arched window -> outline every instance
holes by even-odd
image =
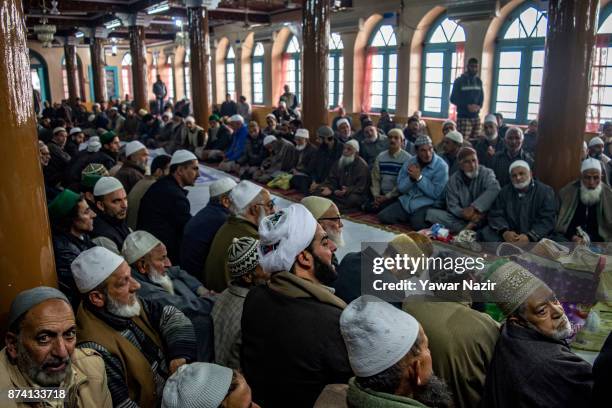
[[[62,71],[63,87],[64,99],[69,99],[68,82],[68,78],[67,73],[65,55],[62,58]],[[77,57],[75,74],[76,92],[77,96],[81,97],[81,86],[78,73],[80,62],[78,56]]]
[[[167,78],[167,90],[169,98],[175,99],[174,84],[174,60],[173,55],[168,55],[167,57],[165,66],[167,75],[166,80]]]
[[[421,93],[421,109],[424,115],[428,116],[445,118],[453,116],[455,112],[449,113],[450,105],[449,101],[454,80],[462,74],[464,63],[464,47],[466,39],[464,29],[454,21],[450,20],[444,15],[437,20],[428,33],[423,51],[423,79]]]
[[[295,36],[292,36],[288,43],[284,56],[283,61],[286,65],[284,70],[285,76],[285,84],[290,86],[290,91],[295,93],[297,100],[300,101],[301,97],[301,51],[299,43]]]
[[[191,86],[190,63],[190,50],[186,49],[183,66],[184,81],[185,97],[189,99],[191,99]]]
[[[255,44],[252,60],[252,100],[253,104],[260,104],[260,105],[264,103],[263,87],[264,81],[264,48],[262,43],[259,42]]]
[[[397,83],[397,42],[394,30],[391,25],[381,25],[373,36],[370,44],[371,62],[371,85],[370,93],[371,99],[371,111],[378,111],[385,109],[390,112],[394,112],[396,107]]]
[[[492,110],[503,114],[507,122],[524,124],[538,116],[544,60],[544,44],[547,26],[547,18],[546,11],[537,9],[533,2],[528,2],[512,14],[500,32],[496,54],[496,61],[495,84]]]
[[[132,87],[131,80],[132,82],[131,73],[132,59],[130,53],[126,53],[122,59],[121,66],[121,77],[122,83],[123,93],[132,96]]]
[[[328,56],[329,64],[328,68],[329,90],[329,104],[332,108],[342,104],[343,92],[344,61],[343,58],[343,43],[339,33],[332,33],[329,39],[329,58]]]
[[[226,93],[232,94],[232,99],[235,99],[235,54],[233,48],[229,45],[227,55],[225,61],[225,77]]]
[[[32,80],[33,88],[39,92],[41,98],[41,102],[46,101],[44,100],[50,101],[51,97],[49,89],[48,68],[44,58],[36,52],[32,50],[28,50],[30,59],[30,72]]]
[[[599,23],[599,27],[596,39],[596,47],[594,51],[593,65],[591,79],[591,95],[587,115],[587,130],[594,132],[599,131],[599,126],[605,122],[612,120],[612,5],[609,5],[600,12]]]

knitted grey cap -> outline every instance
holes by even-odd
[[[333,129],[328,126],[322,126],[317,129],[317,135],[320,137],[330,137],[334,135]]]
[[[238,278],[250,272],[253,272],[259,263],[257,248],[259,241],[251,237],[242,237],[240,238],[234,238],[232,243],[228,249],[228,269],[232,278]]]
[[[8,327],[10,328],[15,322],[18,319],[32,308],[37,305],[49,299],[59,299],[64,301],[69,304],[70,304],[66,296],[59,290],[51,287],[43,286],[33,288],[23,291],[17,295],[11,304],[8,319]]]
[[[415,146],[428,145],[433,145],[432,141],[430,137],[426,135],[421,135],[417,137],[414,143]]]
[[[190,364],[184,364],[167,380],[163,391],[162,408],[218,408],[227,395],[232,379],[233,374],[232,369],[215,364],[195,362]]]

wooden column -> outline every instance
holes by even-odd
[[[205,7],[201,7],[201,1],[192,1],[187,3],[188,9],[189,32],[191,56],[191,64],[192,98],[194,117],[197,124],[207,130],[209,126],[208,118],[210,114],[209,85],[210,72],[209,68],[210,52],[210,45],[208,19],[208,12]]]
[[[590,89],[590,76],[592,65],[592,52],[595,40],[598,5],[598,0],[549,0],[548,26],[541,97],[540,101],[538,138],[536,148],[536,175],[543,182],[550,185],[557,191],[579,175],[581,148],[585,131],[586,113]]]
[[[92,69],[94,95],[92,95],[92,100],[99,103],[107,100],[105,83],[104,54],[104,40],[94,36],[91,38],[90,49],[90,53]]]
[[[316,131],[319,127],[328,123],[328,57],[329,53],[328,46],[328,40],[330,33],[330,2],[326,0],[304,0],[302,18],[303,61],[302,78],[302,93],[303,97],[302,106],[304,127],[308,129],[312,139],[316,138]]]
[[[67,84],[69,97],[69,101],[70,105],[74,106],[76,104],[76,100],[78,96],[77,89],[77,69],[76,50],[76,46],[74,38],[67,38],[64,45],[65,59],[65,65],[67,76]]]
[[[150,110],[147,101],[147,67],[146,56],[145,33],[145,29],[143,26],[135,25],[131,25],[129,28],[130,52],[132,59],[132,76],[133,96],[136,110],[141,109]]]
[[[348,113],[352,113],[353,109],[353,86],[354,48],[357,32],[345,32],[341,33],[341,37],[343,44],[344,73],[343,82],[343,96],[342,105]]]
[[[3,17],[3,22],[0,26],[0,55],[4,56],[0,69],[0,116],[3,124],[0,128],[0,137],[10,148],[10,155],[6,149],[0,161],[0,171],[8,175],[19,175],[15,177],[8,177],[0,185],[0,277],[0,335],[4,334],[9,306],[16,295],[23,290],[41,285],[58,286],[56,277],[42,171],[39,162],[38,142],[35,117],[32,101],[32,86],[30,73],[28,49],[26,43],[27,30],[21,0],[5,0],[0,3],[0,13]]]

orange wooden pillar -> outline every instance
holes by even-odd
[[[136,110],[141,109],[150,110],[147,101],[147,65],[146,56],[145,33],[145,27],[135,23],[129,26],[130,51],[132,59],[132,72],[133,96]]]
[[[66,70],[67,76],[67,83],[69,98],[69,102],[71,106],[75,106],[78,95],[77,90],[77,66],[76,43],[76,39],[73,37],[67,37],[64,45],[65,61]]]
[[[598,5],[598,0],[549,0],[548,27],[546,42],[545,59],[539,113],[538,138],[536,148],[536,173],[538,178],[545,183],[550,185],[557,191],[579,176],[580,159],[586,121],[586,114],[590,90],[589,82],[592,65],[592,53],[595,41]]]
[[[211,102],[209,97],[210,93],[210,45],[208,15],[208,10],[204,7],[202,0],[187,0],[190,45],[192,96],[193,111],[196,122],[206,130],[209,126],[210,106]]]
[[[106,100],[105,76],[104,65],[104,39],[96,36],[95,29],[94,33],[90,39],[90,53],[93,76],[93,85],[94,95],[92,95],[92,101],[99,103]]]
[[[0,186],[0,335],[6,328],[6,322],[9,306],[16,294],[25,289],[41,285],[57,286],[43,179],[39,158],[35,118],[32,100],[32,87],[26,38],[27,33],[21,0],[5,0],[0,3],[0,13],[3,17],[3,22],[0,26],[0,55],[4,56],[0,67],[0,114],[3,124],[0,128],[0,136],[4,146],[1,151],[0,170],[5,176]]]

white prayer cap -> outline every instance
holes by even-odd
[[[243,117],[241,115],[237,114],[233,115],[229,118],[230,123],[231,122],[238,122],[243,123],[244,121]]]
[[[442,124],[443,129],[446,126],[451,124],[456,127],[456,125],[455,121],[451,120],[452,119],[449,119],[445,120]]]
[[[270,118],[276,121],[277,120],[275,115],[272,113],[270,113],[266,115],[266,119],[269,118]]]
[[[57,127],[53,129],[53,135],[54,135],[59,132],[66,132],[66,129],[63,127]]]
[[[209,193],[210,197],[216,197],[220,195],[228,192],[238,185],[234,180],[228,177],[227,177],[214,181],[209,187]]]
[[[603,139],[599,138],[601,137],[595,136],[588,142],[588,146],[589,148],[597,145],[601,145],[603,146],[605,144],[603,140]],[[54,132],[55,134],[55,131]]]
[[[96,117],[95,114],[90,114],[88,117],[88,121],[91,122],[93,122],[94,121]]]
[[[449,131],[444,137],[454,142],[459,144],[463,144],[463,137],[461,133],[457,131]]]
[[[484,123],[494,123],[496,126],[497,124],[497,117],[493,114],[489,114],[485,116]]]
[[[162,113],[162,117],[166,116],[169,120],[170,119],[173,117],[173,114],[169,111]]]
[[[349,126],[350,128],[350,124],[347,118],[342,118],[338,120],[336,125],[338,129],[341,126],[339,125],[345,124]]]
[[[77,287],[80,293],[87,293],[95,288],[103,282],[124,262],[124,258],[103,247],[97,246],[82,252],[71,264],[71,271]]]
[[[276,137],[272,135],[269,135],[265,137],[263,141],[263,145],[265,146],[269,144],[273,143],[277,141],[277,139]]]
[[[82,132],[81,128],[77,127],[75,127],[71,129],[69,133],[71,135],[79,133],[83,133]]]
[[[124,241],[121,252],[127,263],[131,265],[154,249],[158,245],[162,243],[162,242],[149,232],[142,230],[138,230],[129,234]]]
[[[232,190],[230,193],[230,198],[235,207],[239,209],[243,209],[247,207],[253,200],[262,190],[263,188],[247,180],[243,180],[238,183]]]
[[[309,139],[309,131],[306,129],[301,128],[296,130],[295,137],[298,138]]]
[[[91,136],[93,137],[90,137],[87,143],[87,151],[90,152],[96,152],[100,150],[102,145],[101,145],[99,137],[95,136]]]
[[[592,169],[597,170],[601,173],[602,169],[601,167],[601,163],[598,159],[592,158],[587,158],[582,162],[581,167],[581,173],[587,170],[588,170]]]
[[[301,199],[301,204],[305,206],[311,213],[316,220],[322,217],[324,213],[328,211],[334,204],[334,202],[327,198],[316,196],[309,196]]]
[[[184,364],[171,376],[167,380],[163,390],[162,408],[181,408],[185,407],[212,408],[220,407],[228,392],[230,387],[233,375],[233,371],[229,368],[210,363],[195,362],[190,364]]]
[[[509,172],[510,174],[512,170],[517,167],[522,167],[528,169],[530,172],[531,170],[531,169],[529,165],[526,161],[522,160],[517,160],[510,164],[509,168]]]
[[[197,161],[197,157],[191,152],[187,150],[178,150],[173,153],[173,154],[171,158],[170,166],[177,164],[181,164],[195,160]]]
[[[356,377],[368,377],[378,374],[396,364],[410,351],[417,339],[419,332],[419,322],[409,314],[371,295],[363,295],[351,302],[342,312],[340,318],[340,330],[346,346],[350,364]]]
[[[124,188],[122,184],[119,180],[114,177],[101,177],[96,183],[93,190],[93,194],[97,197],[106,195]]]
[[[357,152],[359,152],[360,148],[359,149],[359,144],[356,140],[352,139],[347,142],[344,144],[350,146]]]
[[[146,149],[145,145],[138,141],[130,141],[125,147],[125,151],[126,157],[128,157],[133,154],[141,150]]]
[[[192,116],[187,116],[187,119],[186,117],[185,122],[195,124],[195,118]]]
[[[295,261],[296,256],[310,245],[314,237],[318,223],[306,207],[300,204],[292,204],[292,205],[264,218],[260,223],[258,231],[260,239],[258,250],[260,264],[265,272],[271,273],[290,270]]]

